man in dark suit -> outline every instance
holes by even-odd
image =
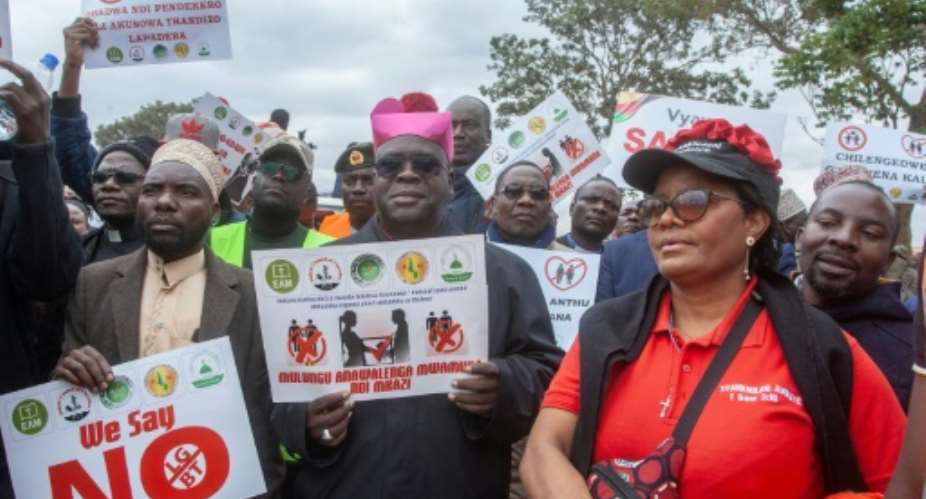
[[[84,267],[68,307],[63,355],[54,372],[55,377],[97,391],[104,390],[113,378],[111,364],[124,362],[227,335],[230,339],[270,497],[274,495],[282,476],[282,465],[269,431],[270,396],[251,271],[224,264],[203,245],[212,220],[219,214],[218,196],[222,180],[222,166],[211,150],[197,142],[178,138],[157,150],[142,186],[138,209],[138,221],[144,232],[146,246],[134,253]]]

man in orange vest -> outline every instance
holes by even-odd
[[[342,198],[345,210],[344,212],[330,215],[325,218],[319,228],[320,232],[335,238],[347,237],[364,226],[375,213],[375,208],[372,195],[372,187],[375,176],[373,147],[371,143],[352,143],[340,156],[335,165],[335,172],[342,176]]]

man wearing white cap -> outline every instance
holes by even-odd
[[[144,180],[138,206],[138,223],[144,231],[145,246],[130,254],[85,267],[79,277],[76,290],[69,303],[63,352],[52,376],[98,392],[105,389],[113,379],[111,365],[129,361],[227,335],[231,342],[270,498],[282,479],[282,468],[269,432],[270,397],[251,272],[231,266],[216,258],[204,244],[212,220],[219,210],[217,201],[223,178],[222,166],[212,151],[200,143],[185,138],[168,142],[156,151]]]
[[[782,227],[782,252],[778,264],[778,272],[787,276],[797,269],[795,242],[798,232],[806,223],[808,214],[806,206],[793,189],[788,188],[782,191],[777,212],[777,217]]]

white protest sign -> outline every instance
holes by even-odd
[[[7,59],[12,59],[11,30],[11,25],[9,4],[9,0],[0,0],[0,57]]]
[[[135,498],[146,497],[196,498],[209,497],[235,499],[260,494],[266,491],[228,337],[114,366],[115,381],[100,395],[59,380],[0,396],[0,408],[3,412],[2,435],[15,492],[18,498]]]
[[[555,338],[558,346],[565,350],[569,349],[578,332],[580,318],[586,310],[595,303],[600,261],[600,255],[586,253],[546,250],[506,244],[497,245],[518,255],[528,263],[534,272],[541,286],[553,326]]]
[[[172,0],[82,0],[82,16],[91,18],[98,26],[101,44],[94,50],[87,50],[85,57],[87,69],[228,59],[232,57],[226,2],[221,0],[176,1]]]
[[[298,402],[349,389],[357,401],[451,392],[451,381],[462,376],[464,367],[487,359],[489,328],[484,237],[479,235],[293,250],[255,251],[253,257],[261,327],[274,402]]]
[[[926,202],[926,135],[910,132],[865,125],[858,125],[847,123],[831,123],[827,127],[824,143],[823,172],[840,167],[858,165],[866,169],[875,183],[885,191],[895,203],[909,204]]]
[[[522,160],[532,161],[541,167],[550,181],[553,204],[563,199],[611,162],[585,121],[562,92],[557,91],[507,130],[492,132],[495,140],[467,172],[467,176],[485,200],[492,195],[496,178],[509,165]]]
[[[254,156],[259,156],[261,146],[265,144],[271,139],[284,132],[278,128],[259,128],[255,123],[233,108],[225,101],[210,93],[194,99],[194,113],[207,117],[216,123],[220,129],[219,152],[227,178],[237,171],[248,152]]]
[[[734,126],[746,124],[765,137],[776,159],[781,157],[786,123],[786,115],[772,112],[672,97],[632,92],[621,92],[618,96],[612,121],[611,133],[608,143],[608,152],[613,162],[606,175],[622,185],[626,185],[621,174],[625,162],[634,153],[645,148],[660,148],[681,129],[690,127],[697,121],[703,119],[724,118]]]

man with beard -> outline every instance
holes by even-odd
[[[561,357],[537,279],[525,261],[491,244],[485,247],[489,311],[488,330],[489,360],[470,366],[454,384],[453,393],[353,403],[347,392],[320,397],[308,404],[279,404],[274,410],[274,426],[295,465],[289,469],[295,474],[291,497],[308,498],[503,498],[509,495],[510,445],[527,434],[545,389]],[[447,223],[446,213],[453,186],[450,167],[454,152],[450,114],[438,112],[432,97],[424,94],[409,94],[400,99],[383,99],[371,114],[376,157],[376,179],[372,190],[378,213],[359,232],[331,244],[344,245],[460,235],[460,231]]]
[[[105,390],[114,377],[110,366],[224,336],[230,339],[253,432],[270,496],[274,494],[282,475],[282,467],[269,432],[270,395],[251,271],[233,267],[216,258],[204,245],[212,219],[218,212],[218,195],[224,177],[222,167],[212,151],[196,141],[177,139],[166,144],[158,150],[145,177],[138,206],[139,225],[143,228],[145,246],[134,253],[85,267],[68,306],[63,355],[53,373],[54,377],[99,392]]]
[[[454,187],[448,215],[450,223],[466,234],[480,234],[485,232],[488,225],[484,212],[484,200],[466,176],[468,170],[486,150],[491,142],[491,110],[482,100],[471,96],[462,96],[453,101],[447,110],[452,116],[454,148],[453,155],[453,179]]]
[[[341,193],[345,212],[326,216],[318,230],[322,233],[337,238],[347,237],[363,227],[375,212],[372,194],[372,188],[375,178],[373,144],[368,143],[352,143],[338,158],[334,168],[335,172],[341,176],[342,186]]]
[[[141,136],[112,144],[102,149],[92,168],[91,182],[94,208],[104,223],[103,227],[91,230],[83,239],[85,258],[85,265],[128,254],[143,246],[142,232],[136,224],[136,210],[143,180],[152,156],[159,143],[151,137]]]
[[[899,282],[881,282],[880,277],[889,267],[893,258],[892,248],[899,229],[895,208],[886,194],[870,182],[853,180],[840,183],[825,190],[811,207],[807,224],[799,238],[801,250],[800,267],[804,273],[799,285],[805,300],[830,315],[841,327],[854,336],[883,372],[894,390],[902,406],[906,408],[913,378],[910,367],[913,363],[912,328],[913,317],[900,301]]]
[[[570,207],[571,225],[571,232],[557,239],[557,242],[577,251],[591,253],[602,253],[604,241],[613,230],[617,221],[621,205],[621,194],[619,189],[613,181],[605,177],[598,175],[587,182],[576,190]]]
[[[262,152],[259,159],[260,163],[254,176],[251,196],[255,200],[250,220],[217,227],[212,230],[209,245],[218,257],[233,265],[251,269],[251,252],[257,250],[292,248],[314,248],[332,240],[332,238],[299,224],[300,211],[308,201],[312,170],[312,153],[304,143],[297,138],[284,134],[274,139]]]
[[[539,166],[529,161],[519,161],[503,169],[496,179],[495,191],[486,204],[487,218],[491,220],[486,233],[488,241],[544,249],[571,251],[570,248],[555,241],[555,228],[549,188],[549,181]]]

